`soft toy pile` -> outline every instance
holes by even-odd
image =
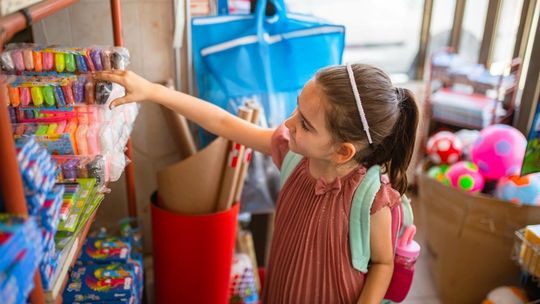
[[[540,205],[540,172],[523,176],[520,175],[527,142],[524,136],[516,129],[510,126],[498,124],[487,127],[481,131],[462,130],[454,134],[448,131],[442,131],[435,134],[427,141],[426,152],[431,162],[435,165],[428,169],[427,175],[442,183],[471,193],[488,192],[486,184],[496,184],[495,191],[491,191],[497,198],[514,203],[530,205]]]

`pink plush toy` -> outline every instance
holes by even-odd
[[[518,130],[510,126],[500,124],[489,126],[482,130],[479,137],[471,150],[471,159],[479,168],[480,172],[486,179],[495,180],[505,176],[518,175],[520,171],[525,152],[526,144],[526,139]]]
[[[484,186],[484,178],[480,173],[477,166],[471,162],[465,161],[461,161],[451,166],[446,173],[447,180],[453,187],[461,189],[465,191],[474,193],[482,190]]]

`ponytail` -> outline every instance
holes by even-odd
[[[390,160],[387,164],[387,171],[389,175],[392,186],[402,194],[406,191],[408,185],[406,172],[412,158],[415,144],[417,125],[418,127],[418,110],[416,101],[411,91],[407,89],[396,88],[396,92],[400,103],[400,115],[393,129],[393,134],[388,137],[392,147],[391,151]]]

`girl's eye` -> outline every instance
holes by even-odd
[[[301,126],[305,131],[309,131],[308,126],[307,128],[307,124],[306,124],[304,119],[300,119],[301,125]]]

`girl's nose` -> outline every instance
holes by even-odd
[[[284,122],[285,126],[289,129],[290,132],[293,132],[295,127],[295,121],[297,113],[296,109],[289,118]]]

